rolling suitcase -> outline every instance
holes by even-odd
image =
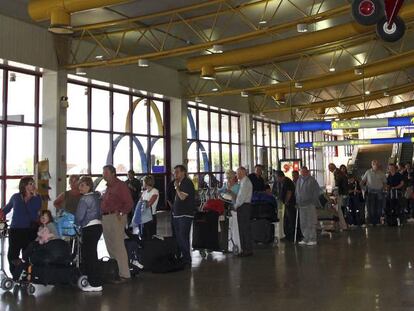
[[[251,219],[266,219],[271,222],[276,222],[278,221],[277,212],[277,208],[272,204],[268,202],[257,202],[251,204]]]
[[[201,250],[205,250],[220,251],[218,225],[218,220],[219,216],[217,212],[208,211],[206,212],[199,212],[195,214],[193,222],[193,234],[192,245],[193,249]]]
[[[251,222],[253,240],[256,244],[257,243],[269,244],[274,242],[274,225],[269,221],[265,219],[256,219]]]

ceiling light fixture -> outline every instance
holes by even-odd
[[[202,103],[202,98],[201,98],[197,96],[196,98],[195,96],[195,102],[198,103]]]
[[[98,60],[102,60],[103,59],[103,55],[98,55],[94,57]]]
[[[259,25],[266,25],[267,23],[267,21],[265,20],[260,20],[259,23]]]
[[[303,84],[300,82],[295,82],[295,88],[303,88]]]
[[[86,72],[84,68],[79,67],[77,68],[76,69],[76,73],[75,71],[76,75],[84,76],[85,74],[86,76]]]
[[[365,95],[370,95],[370,91],[368,90],[366,90],[365,93]]]
[[[336,68],[334,67],[330,67],[329,70],[331,72],[335,72],[336,70]]]
[[[240,95],[242,96],[240,97],[248,97],[248,93],[245,91],[241,91]]]
[[[213,45],[212,49],[213,53],[220,54],[218,53],[223,53],[223,45],[220,45],[216,44],[214,45]]]
[[[201,78],[207,80],[215,80],[215,71],[213,67],[208,65],[201,67]]]
[[[354,70],[354,74],[357,75],[362,75],[363,73],[363,68],[355,68]]]
[[[147,59],[138,59],[138,66],[141,67],[149,67],[149,63]]]
[[[297,32],[302,33],[308,32],[309,28],[308,30],[308,24],[303,24],[303,23],[301,24],[297,24]]]
[[[386,91],[382,94],[386,97],[389,97],[391,95]]]
[[[216,86],[215,88],[212,88],[211,91],[213,92],[217,92],[219,90]]]

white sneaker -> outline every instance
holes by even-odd
[[[313,246],[317,245],[317,242],[315,241],[309,241],[311,242],[307,242],[306,245],[309,246]]]
[[[87,286],[82,288],[82,291],[87,292],[100,292],[104,289],[103,288],[102,286],[94,287],[90,285]]]
[[[303,240],[301,241],[299,241],[298,244],[301,245],[307,245],[307,243]]]
[[[132,264],[133,265],[139,268],[139,269],[143,269],[145,267],[143,265],[138,262],[140,261],[135,260],[131,262]]]

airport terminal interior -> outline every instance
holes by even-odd
[[[96,311],[123,310],[363,310],[414,311],[414,26],[414,0],[0,0],[0,310],[85,310]]]

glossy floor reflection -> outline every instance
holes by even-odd
[[[36,295],[31,297],[22,292],[10,293],[1,293],[0,310],[4,311],[15,310],[120,310],[296,310],[414,310],[414,226],[409,225],[400,229],[387,227],[372,228],[364,230],[355,230],[337,235],[332,238],[321,238],[318,247],[301,247],[283,243],[278,247],[256,250],[254,257],[241,259],[216,253],[211,254],[208,259],[202,259],[196,251],[192,270],[168,274],[142,274],[129,283],[122,285],[107,285],[101,294],[83,293],[74,288],[66,287],[46,288],[38,285]]]

